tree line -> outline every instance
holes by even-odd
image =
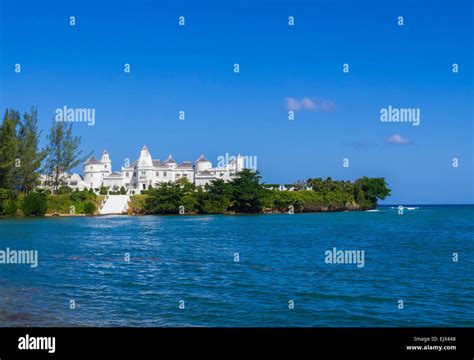
[[[28,193],[35,189],[38,184],[40,173],[46,174],[52,190],[55,194],[63,183],[62,175],[84,161],[86,157],[81,156],[80,144],[81,139],[72,134],[72,124],[54,121],[46,137],[46,144],[45,148],[40,148],[40,139],[41,133],[38,129],[38,117],[37,108],[33,107],[21,117],[19,111],[11,109],[6,109],[0,128],[0,189]]]
[[[12,109],[6,109],[0,127],[0,215],[16,216],[20,210],[21,215],[30,216],[44,215],[51,208],[57,207],[52,198],[45,193],[35,191],[39,183],[40,174],[46,174],[46,183],[51,189],[52,193],[56,196],[64,185],[64,174],[84,161],[85,157],[81,157],[80,143],[81,139],[72,134],[72,124],[53,121],[49,132],[46,136],[45,147],[40,147],[42,133],[38,128],[38,111],[34,106],[21,116],[19,111]],[[57,199],[85,213],[95,212],[96,204],[95,194],[84,194],[88,200],[80,202],[67,195]],[[68,209],[68,214],[72,211]]]
[[[383,199],[390,195],[390,190],[384,178],[373,178],[363,177],[353,182],[347,181],[335,181],[330,178],[324,179],[310,179],[293,184],[295,191],[281,191],[269,190],[262,181],[259,173],[249,169],[245,169],[234,176],[231,181],[225,182],[220,179],[214,180],[202,187],[198,187],[184,180],[174,183],[163,184],[158,188],[150,188],[142,194],[133,197],[130,208],[133,213],[152,214],[213,214],[236,213],[336,211],[353,210],[365,210],[377,207],[377,199]]]

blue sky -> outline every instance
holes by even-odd
[[[74,124],[75,133],[81,136],[83,150],[98,155],[107,148],[117,171],[125,158],[135,159],[143,145],[147,145],[154,157],[163,159],[171,152],[177,161],[194,160],[203,152],[214,164],[221,155],[239,153],[258,157],[258,167],[267,183],[286,183],[310,177],[328,177],[352,180],[363,175],[385,177],[393,192],[387,203],[474,203],[472,106],[473,6],[470,1],[347,1],[185,1],[43,1],[1,0],[0,43],[0,109],[15,108],[24,111],[33,105],[38,107],[41,128],[45,136],[58,107],[96,108],[96,122],[93,127],[81,122]],[[380,109],[390,105],[401,108],[420,108],[421,124],[380,122]],[[288,99],[298,104],[306,98],[306,106],[298,106],[293,121],[288,120]],[[178,27],[178,16],[185,16],[186,27]],[[132,64],[130,75],[123,72],[124,63]],[[177,119],[180,109],[187,113],[184,122]],[[76,16],[76,27],[69,26],[69,16]],[[288,16],[295,16],[295,27],[288,26]],[[459,63],[459,73],[452,74],[452,63]],[[397,16],[404,16],[404,26],[397,26]],[[233,73],[233,63],[240,64],[240,74]],[[342,73],[343,63],[349,63],[350,73]],[[452,168],[453,157],[459,158],[459,168]],[[22,73],[13,72],[16,63],[21,63]],[[342,167],[342,158],[349,158],[349,168]]]

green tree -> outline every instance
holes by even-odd
[[[0,128],[0,188],[13,189],[15,188],[15,166],[17,161],[18,149],[18,141],[16,129],[19,122],[20,117],[18,112],[13,110],[6,110],[2,124]]]
[[[22,120],[19,125],[18,138],[18,150],[19,166],[15,168],[16,172],[17,185],[17,189],[26,193],[34,189],[37,183],[39,175],[39,168],[46,155],[45,151],[39,151],[39,134],[37,126],[38,121],[36,108],[32,107],[29,113],[25,113]]]
[[[197,207],[199,212],[209,214],[220,214],[225,212],[228,208],[230,204],[229,187],[225,181],[221,179],[216,179],[205,185],[205,192],[200,188],[197,194]]]
[[[316,179],[309,178],[307,182],[308,186],[311,186],[315,192],[324,192],[325,190],[324,181],[320,178],[314,178]]]
[[[197,212],[198,205],[197,200],[196,191],[195,193],[196,188],[194,184],[190,182],[187,178],[183,178],[175,183],[179,186],[181,193],[181,199],[183,210],[187,213],[193,213]]]
[[[81,139],[72,135],[72,124],[68,124],[61,122],[54,121],[49,134],[47,137],[48,143],[46,150],[46,156],[44,169],[50,179],[54,194],[62,183],[62,175],[75,167],[85,160],[89,156],[81,157],[82,152],[79,148]]]
[[[17,212],[17,193],[12,190],[4,189],[0,189],[0,215],[2,215],[15,216]]]
[[[354,184],[354,195],[356,202],[360,204],[364,208],[374,208],[377,204],[377,199],[384,199],[390,195],[391,191],[388,187],[386,182],[384,178],[369,178],[365,176],[361,178],[356,180]]]
[[[144,203],[144,207],[145,213],[152,214],[175,214],[179,213],[180,206],[183,206],[183,190],[179,184],[163,183],[157,188],[148,190],[147,193],[148,197],[146,199]]]
[[[70,194],[73,192],[73,189],[66,185],[61,185],[57,190],[57,194],[59,195]]]
[[[177,184],[184,185],[191,184],[188,179],[189,178],[183,177],[178,179],[174,182]]]
[[[84,203],[84,213],[88,215],[94,215],[94,214],[96,211],[96,205],[92,202],[89,201],[89,202]]]
[[[44,216],[47,210],[47,204],[46,195],[42,193],[36,192],[31,192],[25,196],[22,202],[22,210],[25,216]]]
[[[265,190],[260,183],[261,176],[256,172],[250,169],[245,169],[237,174],[229,183],[230,206],[233,210],[239,213],[257,213],[262,212],[265,194]]]

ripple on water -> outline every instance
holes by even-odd
[[[200,216],[138,217],[114,216],[91,218],[43,219],[35,221],[1,220],[0,233],[0,248],[38,248],[41,264],[35,269],[24,267],[0,267],[0,322],[5,326],[262,326],[474,326],[473,271],[474,246],[471,240],[473,228],[472,207],[455,210],[439,208],[413,211],[402,220],[396,212],[382,209],[378,212],[245,216]],[[365,251],[365,265],[362,269],[352,265],[329,265],[324,262],[324,252],[334,247],[341,249],[360,249]],[[454,250],[462,252],[462,260],[454,264],[451,258]],[[74,298],[79,307],[73,312],[69,310],[69,300]],[[177,307],[180,300],[186,301],[186,312]],[[295,300],[295,310],[288,311],[289,299]],[[399,299],[403,299],[405,306],[402,311],[397,308]],[[124,253],[130,254],[130,263],[124,260]]]

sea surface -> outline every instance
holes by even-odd
[[[474,326],[474,206],[421,206],[400,215],[396,209],[380,206],[379,211],[300,214],[217,216],[118,216],[77,218],[0,219],[0,250],[37,250],[39,258],[38,266],[33,268],[27,264],[0,264],[0,327],[23,326],[147,326],[266,327],[301,326],[307,327],[426,326]],[[364,250],[364,267],[353,263],[328,264],[325,252],[334,250]]]

